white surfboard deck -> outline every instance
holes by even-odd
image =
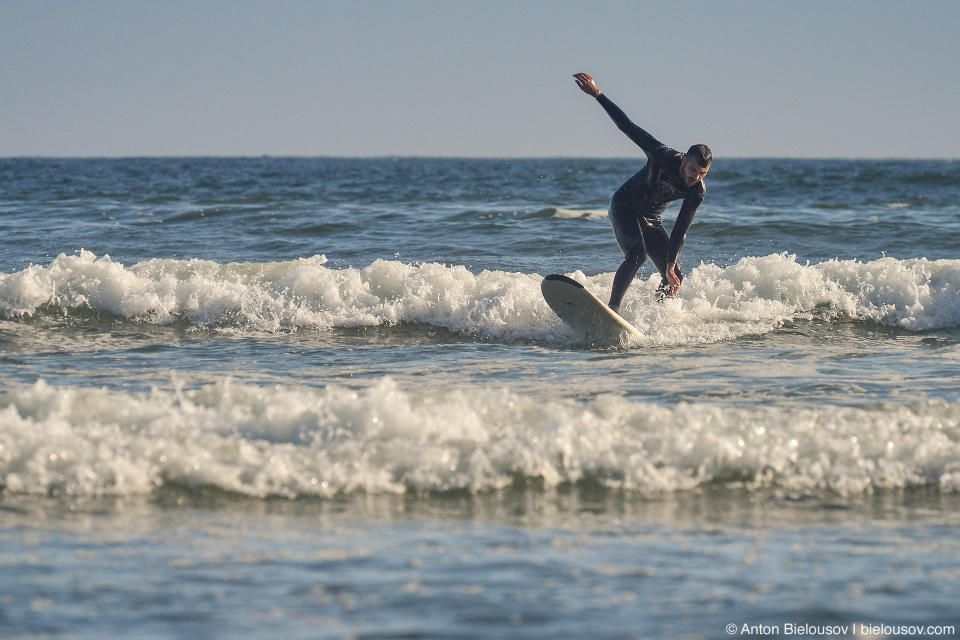
[[[564,275],[553,274],[548,276],[540,283],[543,297],[554,312],[581,337],[594,341],[611,342],[626,337],[642,337],[642,333],[616,313],[578,282]]]

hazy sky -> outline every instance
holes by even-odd
[[[0,0],[0,156],[306,155],[311,156],[455,156],[466,157],[637,156],[639,151],[614,127],[598,104],[577,89],[570,75],[585,70],[632,119],[670,146],[684,148],[699,141],[710,145],[717,156],[960,158],[960,1],[813,0],[737,2],[468,0],[416,1],[88,1]]]

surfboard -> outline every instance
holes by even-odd
[[[564,323],[574,329],[578,336],[591,341],[612,342],[625,337],[641,337],[643,334],[631,324],[616,313],[578,282],[564,275],[552,274],[544,278],[541,284],[541,288],[544,299],[550,307]]]

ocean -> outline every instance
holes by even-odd
[[[621,257],[605,214],[611,193],[642,165],[631,159],[260,158],[0,159],[0,638],[783,638],[804,637],[897,638],[958,637],[960,574],[960,161],[717,159],[706,181],[708,190],[680,258],[686,277],[678,297],[656,303],[659,276],[646,264],[620,310],[644,335],[617,345],[585,344],[559,321],[539,295],[543,275],[566,273],[606,300]],[[664,215],[668,231],[678,207]]]

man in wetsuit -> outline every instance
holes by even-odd
[[[658,293],[661,299],[666,295],[673,296],[678,292],[683,276],[677,260],[686,238],[686,233],[705,194],[703,179],[708,173],[712,160],[712,153],[706,145],[694,145],[684,154],[667,147],[634,123],[610,100],[599,89],[590,74],[578,73],[573,76],[581,90],[597,99],[617,126],[646,153],[647,164],[614,193],[609,209],[609,216],[617,242],[625,258],[616,273],[609,303],[611,309],[618,313],[623,296],[645,260],[648,256],[663,278]],[[684,200],[671,233],[668,237],[660,219],[667,206],[677,200]]]

